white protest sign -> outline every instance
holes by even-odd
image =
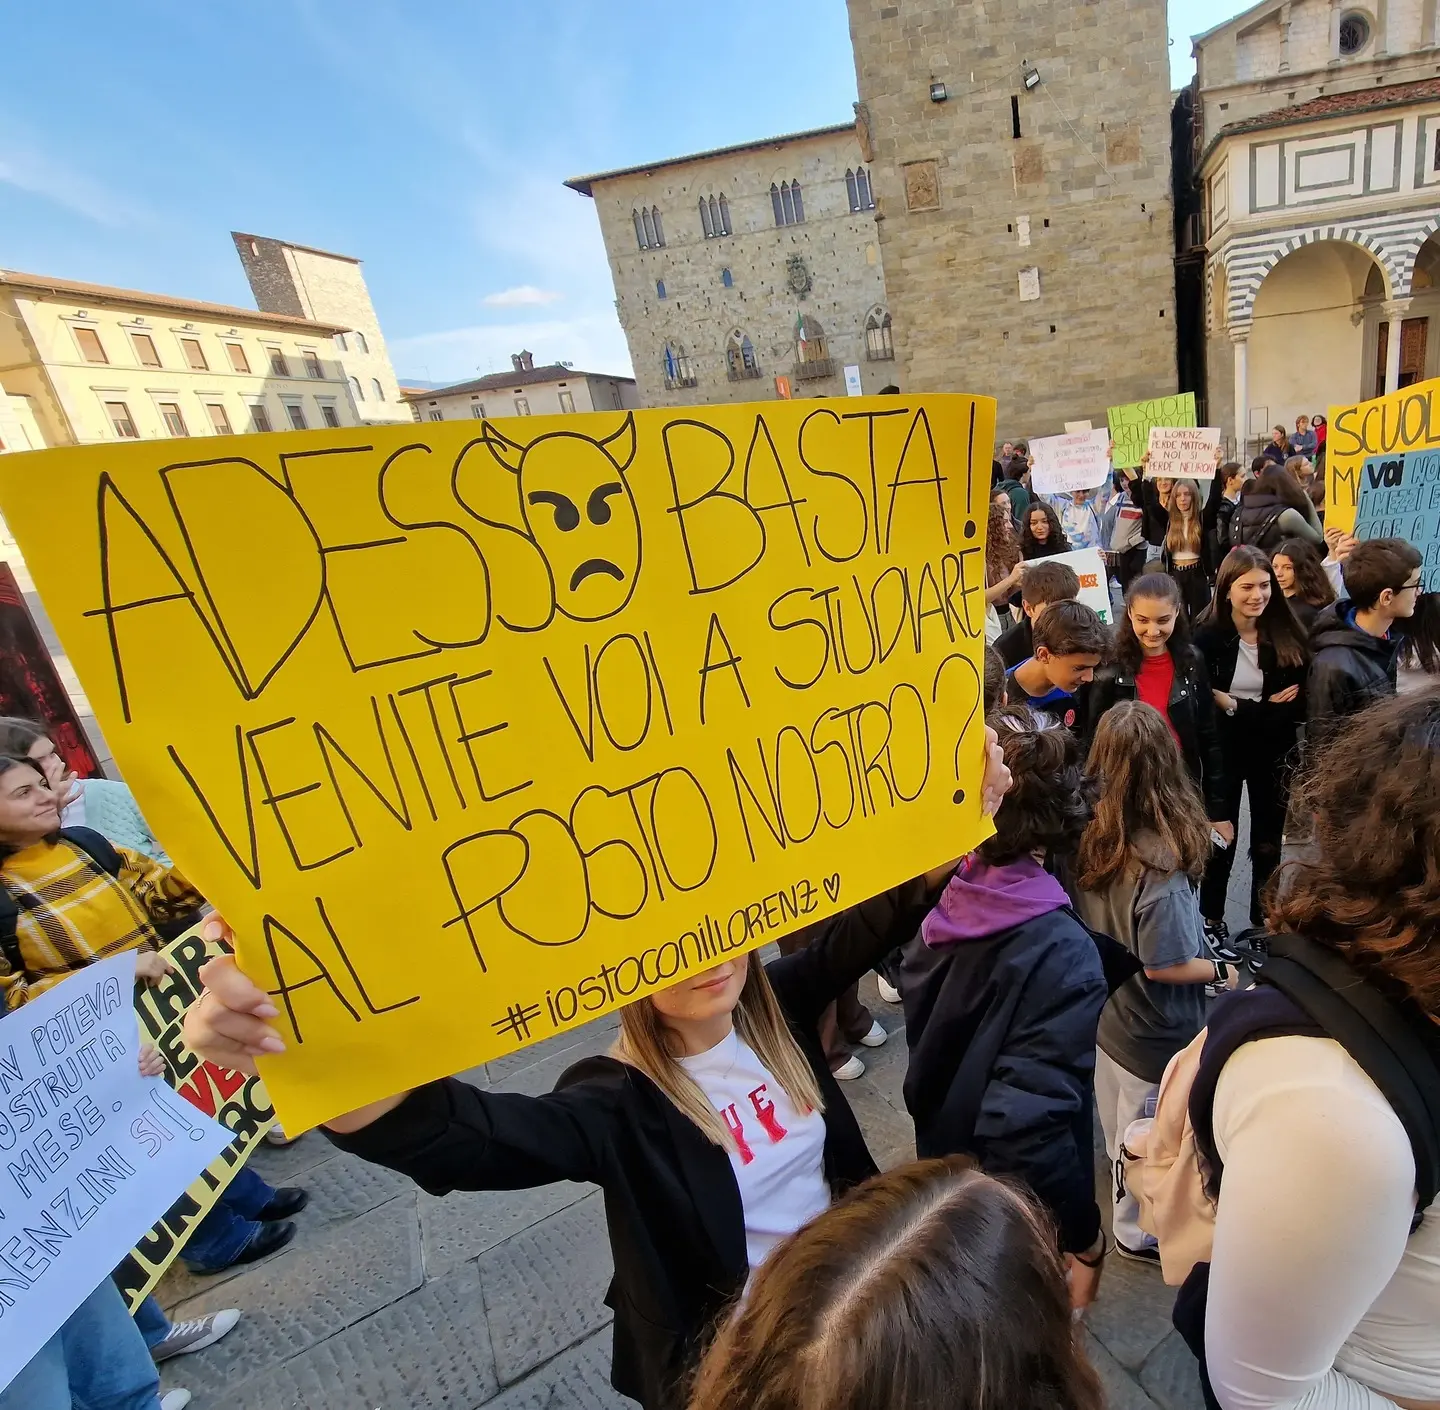
[[[1216,455],[1219,445],[1220,432],[1219,428],[1173,427],[1151,426],[1148,447],[1150,457],[1146,472],[1149,478],[1185,478],[1207,480],[1213,477],[1217,464]]]
[[[1030,442],[1030,452],[1034,459],[1032,470],[1032,490],[1040,494],[1060,494],[1100,487],[1110,474],[1108,429],[1102,429],[1035,439]]]
[[[1075,434],[1083,432],[1087,432],[1093,429],[1091,421],[1087,419],[1076,421],[1067,421],[1064,428],[1066,433]]]
[[[859,365],[845,365],[844,370],[844,376],[848,396],[857,397],[863,395],[863,390],[861,378],[861,370]]]
[[[133,998],[135,955],[131,952],[89,966],[0,1021],[0,1322],[0,1388],[13,1379],[204,1168],[232,1141],[234,1135],[173,1092],[161,1078],[141,1078],[138,1067],[139,1040]]]
[[[1049,556],[1028,561],[1032,563],[1044,561],[1065,563],[1075,571],[1080,583],[1078,601],[1092,608],[1106,625],[1112,625],[1113,613],[1106,571],[1098,549],[1088,548]],[[1023,591],[1023,573],[1022,569],[1022,595]]]

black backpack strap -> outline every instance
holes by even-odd
[[[0,951],[12,974],[23,975],[24,966],[17,935],[17,924],[20,908],[8,885],[0,884]]]
[[[113,878],[118,877],[123,864],[122,859],[112,843],[100,833],[87,827],[63,828],[59,835],[83,852],[101,871]]]
[[[1224,994],[1214,1004],[1205,1028],[1206,1037],[1189,1096],[1189,1117],[1205,1180],[1206,1192],[1212,1200],[1218,1197],[1224,1166],[1215,1144],[1213,1109],[1217,1086],[1224,1067],[1238,1049],[1250,1042],[1274,1036],[1327,1036],[1326,1030],[1309,1016],[1289,996],[1278,989],[1261,986]]]
[[[1263,982],[1286,995],[1348,1051],[1379,1089],[1406,1130],[1414,1154],[1418,1197],[1416,1226],[1440,1189],[1440,1069],[1418,1026],[1429,1019],[1411,1015],[1363,977],[1337,952],[1295,934],[1272,936],[1269,956],[1262,973]]]

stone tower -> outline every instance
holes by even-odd
[[[860,97],[857,129],[867,157],[873,152],[881,247],[902,390],[985,392],[998,396],[1000,436],[1060,433],[1065,421],[1088,418],[1103,426],[1105,407],[1177,390],[1166,0],[847,0]]]
[[[264,312],[285,313],[337,324],[351,331],[336,337],[337,356],[347,375],[357,418],[366,423],[413,420],[411,409],[401,398],[398,384],[358,258],[241,232],[230,232],[258,306]]]

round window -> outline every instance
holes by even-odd
[[[1352,56],[1364,49],[1371,36],[1371,25],[1367,16],[1358,12],[1349,12],[1342,17],[1339,30],[1339,49],[1342,56]]]

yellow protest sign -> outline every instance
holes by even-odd
[[[275,995],[290,1050],[263,1067],[280,1119],[296,1132],[340,1111],[543,1038],[836,911],[968,849],[987,831],[980,815],[984,545],[994,401],[938,396],[765,404],[113,445],[6,456],[0,464],[0,503],[124,773],[167,851],[234,924],[242,965]]]
[[[1440,379],[1431,379],[1366,402],[1329,408],[1326,453],[1326,526],[1353,530],[1363,474],[1367,459],[1396,456],[1410,450],[1440,446]]]
[[[173,972],[157,983],[137,987],[136,1005],[141,1041],[155,1046],[165,1062],[165,1080],[194,1106],[232,1131],[236,1139],[200,1175],[115,1270],[115,1278],[132,1312],[155,1286],[275,1120],[263,1081],[204,1062],[184,1045],[182,1030],[184,1014],[203,992],[198,973],[209,958],[227,951],[222,944],[205,940],[196,926],[163,948]]]

